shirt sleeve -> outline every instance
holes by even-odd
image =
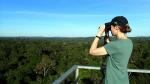
[[[109,55],[115,54],[117,51],[117,49],[115,45],[115,42],[111,42],[107,44],[104,46],[104,47]]]

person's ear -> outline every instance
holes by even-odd
[[[117,30],[120,30],[119,26],[115,26],[116,31]]]

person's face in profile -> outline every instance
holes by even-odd
[[[111,25],[111,32],[112,36],[116,36],[117,34],[119,29],[118,26],[115,26]]]

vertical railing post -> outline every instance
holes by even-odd
[[[79,74],[79,70],[78,65],[75,72],[75,84],[78,84]]]

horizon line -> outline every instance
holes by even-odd
[[[83,38],[94,37],[96,36],[0,36],[0,38]],[[150,37],[150,36],[127,36],[130,37]],[[109,37],[113,37],[115,36],[111,36]],[[103,35],[102,37],[104,37]]]

